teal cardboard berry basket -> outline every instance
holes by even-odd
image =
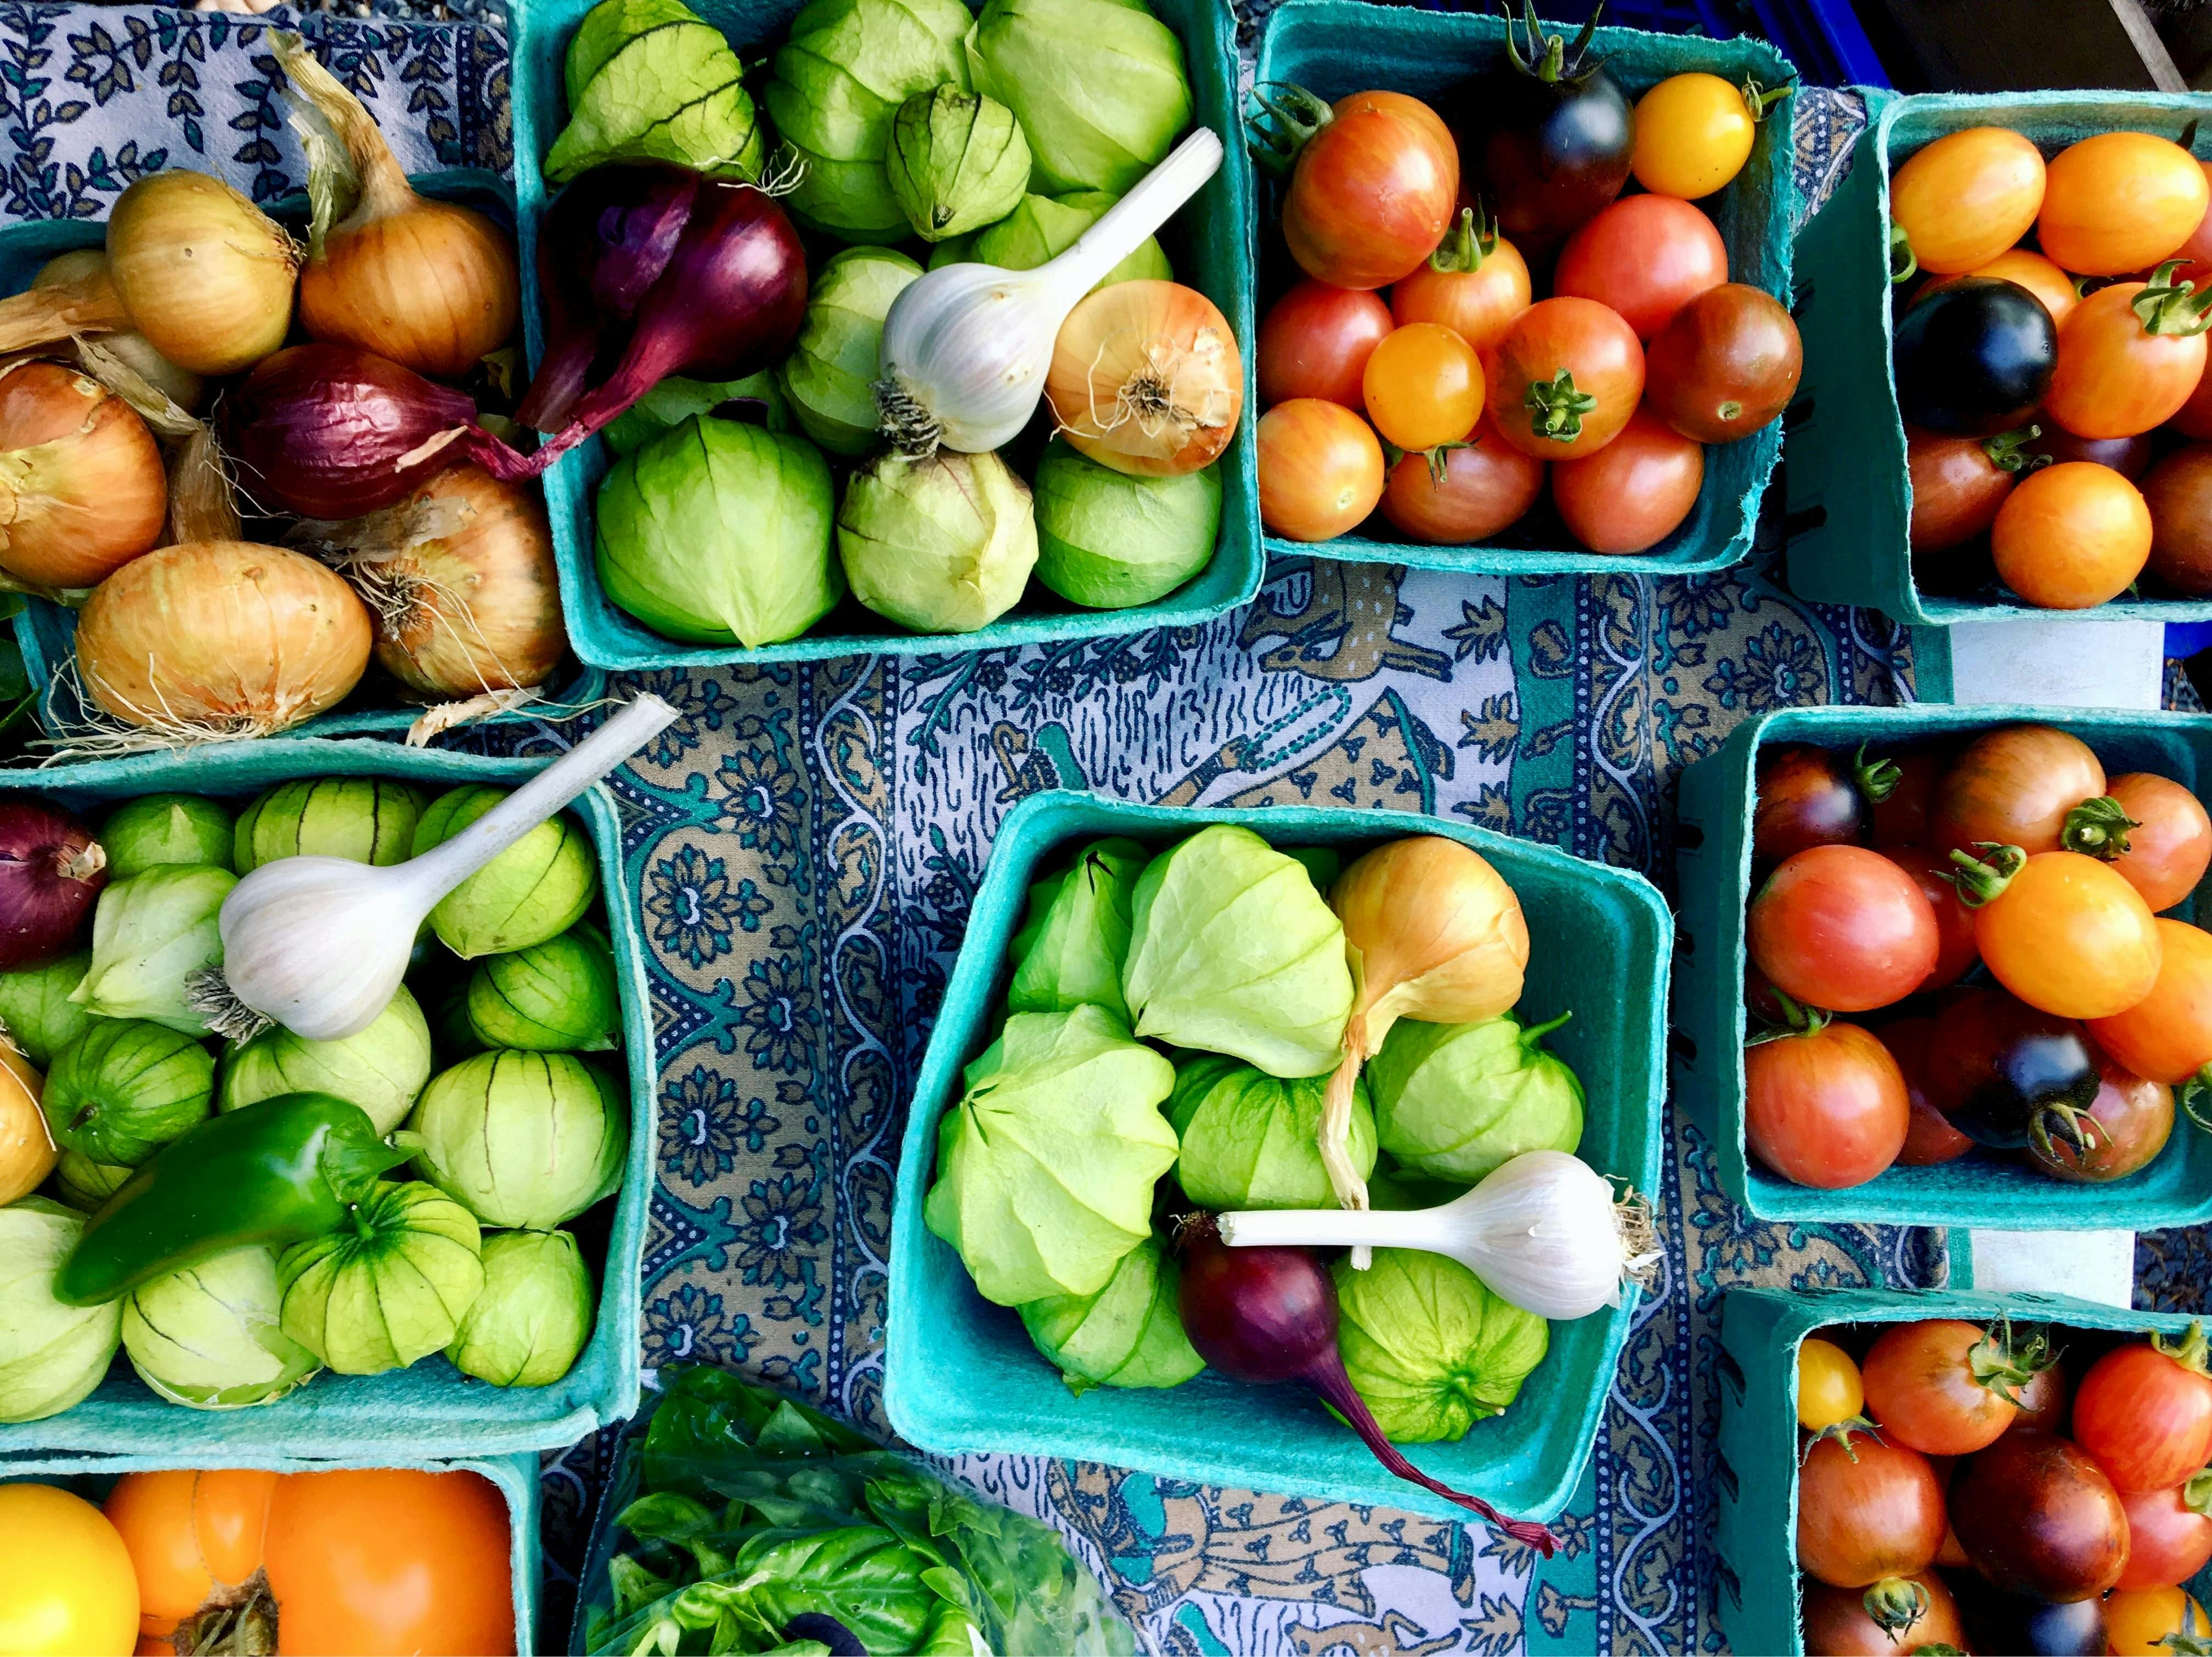
[[[2142,769],[2168,776],[2201,794],[2212,790],[2212,718],[2178,714],[1917,704],[1904,707],[1827,707],[1782,709],[1741,724],[1719,751],[1690,768],[1682,776],[1677,855],[1681,939],[1672,1041],[1675,1096],[1712,1145],[1723,1191],[1759,1219],[2047,1229],[2153,1229],[2212,1220],[2212,1138],[2181,1121],[2159,1158],[2131,1177],[2104,1185],[2067,1185],[2023,1166],[1978,1154],[1935,1167],[1893,1167],[1866,1184],[1835,1191],[1799,1186],[1765,1171],[1747,1156],[1744,1135],[1745,915],[1752,874],[1750,834],[1757,753],[1762,744],[1793,743],[1887,755],[1917,744],[2021,723],[2054,725],[2086,742],[2112,774]]]
[[[39,690],[38,719],[47,736],[64,736],[84,728],[88,713],[73,677],[60,671],[73,662],[76,611],[62,605],[35,598],[22,599],[11,623],[29,683]],[[23,222],[0,228],[0,293],[14,294],[27,288],[40,267],[61,253],[103,244],[106,222],[70,219]],[[336,709],[295,727],[289,736],[337,737],[405,731],[422,709],[397,704],[395,687],[372,662],[363,685]],[[410,182],[425,196],[466,203],[506,226],[514,223],[513,192],[497,175],[473,168],[414,176]],[[505,723],[567,717],[603,695],[606,675],[598,668],[574,665],[550,690],[550,700],[490,716],[489,722]],[[270,205],[271,214],[295,226],[306,222],[306,196],[296,193]]]
[[[331,1460],[308,1460],[272,1454],[260,1447],[241,1444],[218,1463],[155,1451],[100,1456],[37,1455],[0,1459],[0,1483],[37,1482],[57,1484],[98,1505],[122,1475],[131,1472],[173,1471],[181,1467],[265,1470],[279,1472],[325,1472],[359,1468],[394,1469],[436,1472],[471,1472],[493,1483],[506,1504],[510,1527],[509,1560],[514,1623],[514,1653],[535,1652],[541,1569],[539,1468],[534,1454],[428,1460],[403,1451],[372,1460],[347,1456]]]
[[[628,901],[620,816],[604,785],[593,786],[570,807],[593,843],[614,950],[631,1110],[627,1160],[599,1268],[594,1330],[568,1375],[544,1387],[501,1388],[462,1375],[441,1354],[377,1376],[319,1375],[271,1404],[218,1413],[169,1404],[143,1386],[120,1350],[101,1386],[73,1408],[37,1421],[0,1426],[0,1458],[58,1451],[158,1455],[214,1466],[249,1453],[396,1466],[386,1458],[477,1456],[561,1447],[635,1411],[640,1386],[638,1284],[650,1197],[656,1092],[651,1017],[635,905]],[[500,759],[366,740],[335,742],[276,738],[191,753],[132,756],[47,771],[0,770],[0,792],[52,798],[94,823],[116,804],[143,794],[174,791],[241,800],[288,779],[345,775],[404,780],[434,793],[467,783],[514,787],[542,768],[542,761]]]
[[[1891,371],[1890,171],[1934,139],[1968,128],[1996,124],[2023,133],[2048,155],[2100,131],[2136,130],[2177,139],[2206,112],[2203,96],[2113,91],[1905,95],[1871,91],[1869,124],[1853,147],[1850,171],[1802,233],[1797,264],[1804,275],[1798,314],[1805,353],[1804,387],[1786,476],[1790,534],[1787,564],[1791,590],[1809,600],[1877,608],[1900,622],[1922,626],[2019,618],[2186,621],[2212,618],[2212,599],[2124,597],[2087,610],[2047,610],[2015,599],[1948,596],[1924,589],[1916,579],[1907,537],[1911,507],[1905,435]],[[2212,157],[2212,130],[2196,138],[2197,155]]]
[[[1026,799],[1000,826],[920,1074],[903,1141],[896,1195],[884,1396],[893,1428],[921,1449],[949,1454],[982,1450],[1090,1460],[1184,1479],[1366,1503],[1464,1520],[1465,1511],[1384,1472],[1358,1438],[1301,1389],[1243,1386],[1210,1373],[1170,1390],[1093,1388],[1077,1399],[1030,1344],[1014,1311],[983,1301],[955,1251],[925,1227],[922,1205],[934,1173],[938,1120],[959,1097],[961,1068],[987,1045],[1006,986],[1006,956],[1031,881],[1046,863],[1092,837],[1121,834],[1159,849],[1211,823],[1247,826],[1279,845],[1338,847],[1346,856],[1403,835],[1442,834],[1478,850],[1516,890],[1534,941],[1522,1005],[1542,1017],[1571,1008],[1577,1015],[1547,1041],[1583,1078],[1589,1093],[1581,1156],[1600,1172],[1653,1193],[1660,1179],[1662,1016],[1673,924],[1662,898],[1642,877],[1447,820],[1399,812],[1299,807],[1208,810],[1148,806],[1085,794],[1048,792]],[[1514,1515],[1547,1520],[1559,1513],[1580,1478],[1638,1297],[1631,1285],[1619,1307],[1552,1326],[1550,1348],[1513,1408],[1479,1423],[1460,1442],[1404,1447],[1422,1470]]]
[[[1723,1306],[1720,1430],[1716,1484],[1718,1491],[1717,1611],[1734,1651],[1803,1657],[1802,1579],[1796,1564],[1799,1437],[1796,1412],[1799,1348],[1806,1338],[1841,1325],[1883,1325],[1943,1318],[1986,1324],[2008,1317],[2016,1325],[2052,1324],[2058,1345],[2075,1352],[2069,1365],[2078,1381],[2083,1347],[2103,1344],[2100,1338],[2185,1332],[2192,1320],[2188,1316],[2132,1310],[2063,1296],[1963,1290],[1792,1290],[1740,1287],[1727,1291]],[[2209,1571],[2191,1586],[2201,1599]]]
[[[1023,599],[995,622],[971,634],[912,634],[869,612],[848,597],[804,636],[759,648],[681,644],[653,631],[609,601],[599,583],[595,561],[595,501],[610,456],[596,436],[555,462],[546,479],[565,611],[578,656],[598,667],[628,670],[811,660],[857,653],[945,653],[1129,634],[1157,628],[1195,626],[1251,601],[1263,578],[1254,443],[1252,279],[1249,238],[1250,179],[1239,118],[1232,15],[1220,0],[1155,0],[1152,9],[1182,39],[1196,121],[1222,136],[1227,151],[1220,170],[1159,234],[1179,280],[1206,294],[1231,322],[1245,364],[1245,407],[1237,434],[1220,459],[1223,514],[1213,559],[1191,580],[1154,603],[1118,610],[1088,610],[1062,603],[1033,578]],[[533,369],[545,351],[545,319],[536,264],[538,231],[553,194],[540,169],[543,157],[567,121],[563,64],[569,40],[595,0],[511,0],[516,192],[520,225],[526,345]],[[749,61],[785,34],[800,0],[693,0],[693,10],[721,30]]]
[[[1696,505],[1681,525],[1649,551],[1632,555],[1601,555],[1577,547],[1543,498],[1525,521],[1490,544],[1436,546],[1387,538],[1395,532],[1379,513],[1352,534],[1315,544],[1268,536],[1267,552],[1459,571],[1532,575],[1598,573],[1675,576],[1728,568],[1749,554],[1765,485],[1781,452],[1784,422],[1779,420],[1735,443],[1706,446],[1705,477]],[[1330,100],[1378,87],[1420,97],[1451,122],[1467,105],[1461,82],[1504,64],[1507,23],[1486,9],[1443,11],[1356,0],[1285,0],[1270,14],[1257,62],[1258,82],[1292,82]],[[1698,205],[1713,219],[1728,249],[1730,280],[1756,286],[1790,302],[1793,228],[1798,203],[1786,101],[1775,118],[1760,123],[1751,158],[1730,185]],[[1704,70],[1737,84],[1753,78],[1769,88],[1796,80],[1796,70],[1772,46],[1751,37],[1727,39],[1604,27],[1590,45],[1632,101],[1657,82],[1674,74]],[[1272,238],[1274,203],[1258,191],[1259,236]]]

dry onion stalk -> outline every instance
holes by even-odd
[[[70,589],[89,586],[155,545],[160,537],[168,501],[161,451],[145,422],[128,402],[88,375],[56,362],[26,359],[0,369],[0,570],[32,588]]]
[[[1176,282],[1136,279],[1099,288],[1074,307],[1057,336],[1045,391],[1060,431],[1084,455],[1116,470],[1137,476],[1178,476],[1204,468],[1234,437],[1243,402],[1242,358],[1228,321],[1206,296]]]
[[[483,215],[465,206],[425,198],[415,191],[368,112],[318,60],[298,34],[276,32],[270,38],[293,89],[307,107],[295,118],[308,152],[313,215],[308,258],[300,282],[300,320],[316,340],[356,345],[425,374],[451,378],[466,374],[514,333],[520,311],[519,261],[512,238]]]
[[[545,508],[535,484],[501,482],[474,464],[456,465],[417,485],[392,507],[342,522],[305,521],[287,539],[341,572],[377,618],[376,659],[416,694],[441,699],[489,697],[541,686],[566,648],[556,568]]]

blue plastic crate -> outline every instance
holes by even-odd
[[[71,681],[61,683],[56,675],[73,658],[76,612],[56,604],[32,598],[16,615],[12,626],[29,682],[40,689],[37,711],[40,725],[50,736],[82,727],[86,712]],[[61,253],[103,244],[105,220],[65,219],[23,222],[0,228],[0,294],[22,292],[42,265]],[[477,169],[456,169],[412,178],[415,187],[428,197],[465,203],[510,228],[514,219],[512,190],[497,175]],[[294,728],[286,735],[329,737],[404,731],[422,711],[415,707],[358,707],[359,691],[337,709]],[[607,677],[600,669],[580,665],[554,694],[553,700],[492,716],[491,722],[503,723],[563,717],[603,696]],[[292,223],[305,222],[307,210],[305,195],[295,193],[269,205],[269,212]],[[389,695],[394,689],[372,661],[365,683]]]

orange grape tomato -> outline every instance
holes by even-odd
[[[2185,922],[2160,917],[2155,923],[2160,947],[2160,972],[2150,992],[2136,1005],[2115,1015],[2091,1020],[2088,1028],[2100,1047],[2130,1071],[2152,1080],[2178,1086],[2192,1079],[2212,1060],[2212,935]]]
[[[1263,408],[1295,398],[1316,396],[1358,410],[1361,405],[1362,377],[1369,355],[1394,326],[1390,307],[1371,291],[1340,288],[1309,278],[1293,286],[1269,310],[1258,328],[1255,367],[1258,393]]]
[[[1431,257],[1390,288],[1389,309],[1399,325],[1426,322],[1450,327],[1480,354],[1492,350],[1507,325],[1532,303],[1531,276],[1524,258],[1511,241],[1492,229],[1487,237],[1479,233],[1474,211],[1462,208],[1457,223]]]
[[[1557,295],[1538,302],[1517,316],[1500,337],[1488,376],[1487,399],[1491,418],[1507,442],[1540,460],[1569,459],[1596,452],[1620,434],[1639,404],[1645,384],[1645,358],[1633,330],[1616,312],[1592,300]]]
[[[2033,143],[2018,133],[1999,127],[1979,127],[1948,135],[1925,146],[1897,167],[1890,181],[1891,216],[1905,231],[1920,269],[1938,274],[1969,273],[2013,247],[2035,223],[2045,196],[2045,163]]]
[[[15,1657],[122,1657],[134,1651],[140,1635],[139,1595],[131,1556],[115,1527],[92,1503],[57,1487],[34,1482],[0,1485],[0,1650]]]
[[[1674,431],[1647,405],[1638,409],[1616,439],[1592,455],[1558,463],[1552,470],[1552,497],[1568,529],[1585,548],[1603,554],[1638,554],[1656,546],[1684,522],[1696,506],[1704,476],[1704,446]]]
[[[2081,298],[2069,276],[2048,258],[2028,248],[2010,248],[1994,259],[1964,275],[2009,281],[2027,289],[2045,306],[2055,324],[2063,325]],[[1957,276],[1936,278],[1922,285],[1911,296],[1914,304],[1965,278]]]
[[[2141,573],[2149,555],[2154,527],[2142,493],[2117,471],[2089,462],[2058,464],[2032,473],[2018,483],[1999,509],[1991,528],[1991,551],[2000,578],[2028,604],[2050,609],[2084,609],[2105,603],[2124,592]]]
[[[1279,403],[1261,416],[1256,429],[1260,515],[1267,531],[1297,541],[1327,541],[1355,528],[1373,512],[1383,492],[1383,453],[1373,431],[1358,415],[1335,403],[1316,398],[1298,398]]]
[[[1635,105],[1632,173],[1644,190],[1656,195],[1696,201],[1723,189],[1741,170],[1751,155],[1762,112],[1753,110],[1744,87],[1706,72],[1686,72],[1658,82]]]
[[[1371,352],[1362,376],[1365,410],[1382,437],[1400,449],[1419,452],[1463,440],[1473,431],[1483,408],[1485,385],[1484,367],[1474,349],[1453,330],[1437,324],[1418,323],[1395,329]]]
[[[2063,851],[2032,855],[1996,895],[1976,911],[1976,938],[1984,962],[2000,983],[2023,1003],[2057,1017],[2085,1020],[2111,1017],[2136,1005],[2152,992],[2159,976],[2163,944],[2157,923],[2139,892],[2111,866],[2084,854]]]
[[[2163,319],[2153,332],[2139,307],[2160,317],[2157,293],[2148,282],[2125,282],[2099,289],[2077,305],[2059,329],[2057,365],[2045,396],[2043,413],[2077,437],[2116,440],[2147,433],[2176,416],[2185,408],[2204,376],[2208,342],[2202,333],[2171,331]],[[2173,308],[2180,327],[2191,326],[2186,303]]]
[[[318,1657],[414,1652],[427,1657],[502,1657],[514,1651],[508,1516],[497,1488],[477,1474],[386,1469],[289,1474],[276,1484],[269,1511],[265,1570],[279,1610],[279,1652]]]
[[[2180,783],[2154,773],[2131,773],[2112,778],[2106,792],[2136,825],[2126,830],[2127,850],[2112,860],[2112,865],[2135,886],[2154,913],[2171,909],[2195,891],[2212,862],[2212,819],[2195,795]]]
[[[2064,270],[2082,276],[2119,276],[2149,269],[2179,251],[2201,224],[2212,201],[2212,181],[2194,156],[2167,138],[2122,130],[2095,135],[2068,147],[2051,161],[2036,228],[2042,252]]]
[[[1382,512],[1395,527],[1414,540],[1434,544],[1468,544],[1480,542],[1509,527],[1529,511],[1541,494],[1546,473],[1543,464],[1504,442],[1486,422],[1478,426],[1467,444],[1442,449],[1432,465],[1430,456],[1409,452],[1391,466],[1382,501]]]

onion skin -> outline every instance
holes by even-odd
[[[319,258],[310,261],[300,277],[301,325],[315,340],[354,345],[427,375],[464,376],[513,335],[520,314],[519,264],[512,240],[482,215],[465,207],[416,197],[410,191],[409,203],[396,212],[364,219],[367,206],[328,234]]]
[[[181,369],[164,357],[140,334],[127,328],[101,335],[97,343],[187,411],[196,411],[201,405],[205,388],[200,375]],[[94,246],[74,250],[49,259],[33,277],[33,288],[62,286],[92,278],[106,283],[109,263],[103,249]]]
[[[89,922],[98,895],[107,883],[107,859],[88,828],[59,808],[34,797],[18,797],[0,809],[0,970],[10,971],[57,959],[74,946]]]
[[[1198,291],[1171,282],[1140,278],[1097,289],[1079,302],[1059,330],[1044,392],[1062,434],[1085,456],[1115,470],[1134,476],[1181,476],[1208,465],[1233,439],[1243,410],[1244,371],[1233,331],[1217,307]]]
[[[44,1077],[12,1044],[0,1036],[0,1207],[10,1204],[34,1191],[55,1166],[58,1154],[40,1107]]]
[[[133,326],[169,361],[192,373],[211,376],[236,373],[281,348],[290,323],[299,255],[290,236],[234,188],[205,174],[176,168],[140,178],[116,200],[106,233],[110,277]]]
[[[171,545],[133,561],[98,586],[80,613],[76,634],[77,664],[85,690],[98,706],[123,722],[186,741],[272,733],[321,713],[344,699],[366,671],[374,635],[369,613],[340,576],[313,560],[283,549],[234,540]]]
[[[24,581],[52,587],[88,587],[156,544],[168,508],[167,476],[158,445],[137,413],[93,379],[56,363],[27,361],[0,373],[0,568]]]

